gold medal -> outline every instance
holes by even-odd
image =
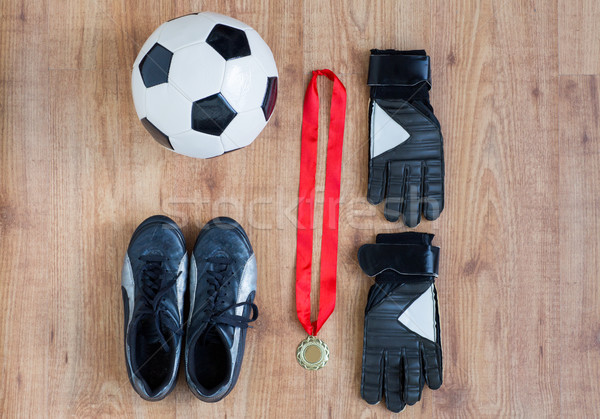
[[[310,370],[317,370],[325,366],[329,359],[329,350],[326,344],[320,339],[315,336],[309,336],[300,343],[297,349],[297,362],[304,368]]]

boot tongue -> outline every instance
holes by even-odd
[[[228,333],[224,333],[222,325],[216,325],[206,324],[205,326],[197,330],[195,334],[191,336],[189,342],[192,347],[198,343],[203,345],[218,344],[225,343],[230,349],[232,345],[232,341]]]
[[[148,344],[156,344],[161,342],[159,331],[157,330],[154,315],[147,314],[141,317],[140,320],[140,325],[139,332],[140,334]],[[157,314],[160,318],[159,326],[168,346],[171,346],[172,335],[173,333],[170,327],[174,324],[173,319],[166,313],[161,311]]]

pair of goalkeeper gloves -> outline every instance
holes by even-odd
[[[378,234],[375,244],[365,244],[358,251],[359,264],[366,274],[375,278],[375,284],[370,288],[365,313],[361,395],[368,403],[376,404],[384,397],[388,409],[396,413],[420,400],[425,383],[433,390],[442,385],[442,354],[437,297],[434,282],[438,274],[439,248],[432,245],[433,235],[414,232],[393,234]],[[422,214],[428,220],[435,220],[444,208],[444,165],[441,128],[429,101],[429,91],[431,87],[430,60],[424,51],[371,50],[368,83],[370,90],[369,119],[370,141],[369,177],[367,199],[374,205],[384,202],[384,215],[388,221],[397,221],[400,217],[409,228],[419,224]]]

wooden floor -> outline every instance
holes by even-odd
[[[406,409],[402,417],[592,417],[600,412],[600,37],[598,33],[600,6],[592,0],[475,1],[461,0],[246,1],[4,0],[0,1],[0,417],[132,416],[141,417],[369,417],[389,415],[384,405],[369,406],[359,397],[363,312],[371,280],[360,273],[355,251],[379,232],[407,230],[402,225],[385,222],[381,209],[366,204],[368,140],[366,75],[370,48],[426,49],[433,59],[432,102],[445,134],[447,207],[438,221],[421,223],[417,230],[434,232],[442,253],[438,285],[444,358],[444,385],[437,391],[425,390],[421,403]],[[182,373],[176,391],[159,404],[139,399],[127,380],[123,352],[120,268],[131,233],[144,218],[157,213],[169,215],[181,225],[190,247],[203,224],[217,215],[233,216],[246,227],[258,257],[260,316],[249,336],[241,377],[234,391],[219,404],[202,404],[188,390]],[[248,149],[205,161],[178,156],[156,145],[137,120],[130,92],[130,68],[141,44],[159,23],[191,11],[212,10],[236,17],[255,27],[273,49],[280,73],[280,92],[273,119],[260,137]],[[331,361],[321,372],[307,372],[295,363],[295,348],[305,334],[295,316],[295,207],[297,203],[302,98],[311,69],[334,69],[348,89],[348,109],[343,166],[337,308],[320,335],[331,348]]]

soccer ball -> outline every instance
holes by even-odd
[[[276,102],[278,73],[272,53],[268,46],[254,29],[236,19],[210,12],[186,15],[164,23],[151,35],[142,47],[134,63],[132,74],[132,93],[137,114],[144,126],[158,143],[180,154],[200,158],[210,158],[249,145],[261,132],[271,116]]]

